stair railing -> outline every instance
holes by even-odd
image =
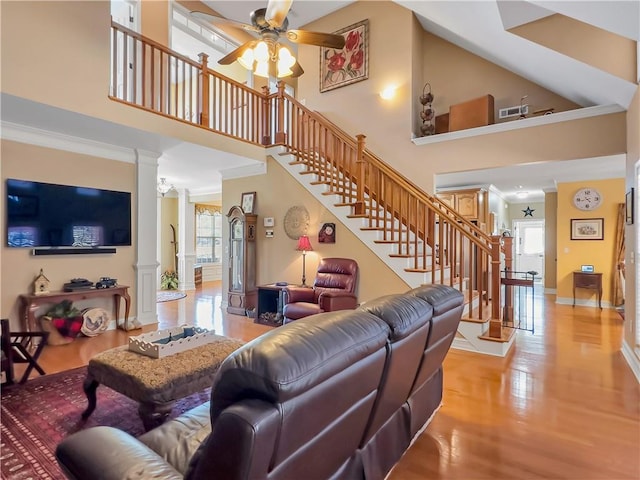
[[[501,336],[494,326],[501,319],[500,303],[501,237],[488,235],[443,202],[425,192],[366,148],[364,135],[352,137],[323,116],[306,108],[292,97],[284,93],[284,85],[280,83],[276,92],[270,95],[266,88],[259,92],[209,69],[207,55],[201,54],[198,63],[112,21],[112,64],[110,98],[140,108],[247,142],[264,146],[283,145],[306,169],[304,173],[316,175],[315,183],[328,185],[326,194],[339,196],[338,206],[352,206],[353,216],[365,219],[363,229],[381,231],[378,243],[393,244],[392,257],[407,258],[407,271],[423,273],[426,281],[454,286],[464,292],[471,300],[479,296],[478,307],[469,311],[469,318],[483,320],[489,318],[492,336]]]

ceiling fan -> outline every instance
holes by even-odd
[[[314,45],[338,49],[342,49],[346,42],[342,35],[295,29],[289,30],[287,16],[291,8],[292,0],[268,0],[267,7],[255,10],[250,14],[251,25],[202,12],[192,11],[191,15],[197,18],[217,23],[229,25],[259,35],[259,39],[251,40],[243,44],[218,61],[222,65],[228,65],[236,61],[259,76],[267,77],[271,76],[279,78],[288,76],[299,77],[304,71],[288,48],[279,41],[281,37],[293,43]]]

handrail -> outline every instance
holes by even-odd
[[[312,111],[284,92],[284,85],[280,82],[276,93],[269,93],[265,86],[262,93],[210,69],[207,56],[201,53],[199,63],[112,21],[112,83],[110,97],[115,100],[253,144],[267,146],[282,145],[317,179],[313,182],[327,185],[327,194],[337,195],[342,201],[336,205],[351,206],[353,217],[362,218],[364,230],[379,231],[376,242],[390,244],[393,250],[392,256],[408,259],[405,271],[423,273],[432,282],[455,286],[466,293],[470,301],[477,297],[479,306],[468,317],[484,321],[486,314],[483,308],[491,301],[491,334],[495,335],[496,325],[501,316],[499,278],[502,253],[510,263],[510,253],[502,250],[500,236],[491,236],[436,197],[429,194],[365,147],[365,135],[351,136],[320,113]]]

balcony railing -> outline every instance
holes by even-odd
[[[502,249],[503,239],[498,236],[490,236],[447,205],[425,192],[366,148],[364,135],[352,137],[318,113],[309,110],[284,92],[284,86],[280,84],[276,93],[258,92],[208,68],[206,55],[202,54],[198,63],[117,24],[112,22],[112,61],[111,98],[162,115],[193,124],[242,141],[265,146],[282,145],[311,173],[317,176],[316,182],[327,185],[327,194],[338,195],[338,206],[350,206],[354,216],[364,219],[363,229],[380,231],[378,242],[393,245],[392,257],[407,258],[407,271],[423,273],[427,281],[454,286],[465,292],[470,303],[475,299],[476,308],[469,309],[469,318],[482,321],[490,319],[490,336],[501,337],[500,269],[511,269],[511,248]]]

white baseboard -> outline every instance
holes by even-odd
[[[593,307],[598,308],[598,304],[597,300],[580,299],[576,299],[575,304],[576,306],[580,306]],[[574,302],[573,298],[565,297],[556,297],[556,304],[573,305]],[[614,308],[609,301],[602,301],[602,308],[605,309]]]
[[[640,384],[640,359],[631,346],[624,340],[622,344],[622,349],[621,349],[623,356],[629,365],[637,380]]]
[[[557,289],[555,288],[544,288],[544,294],[557,294]]]

